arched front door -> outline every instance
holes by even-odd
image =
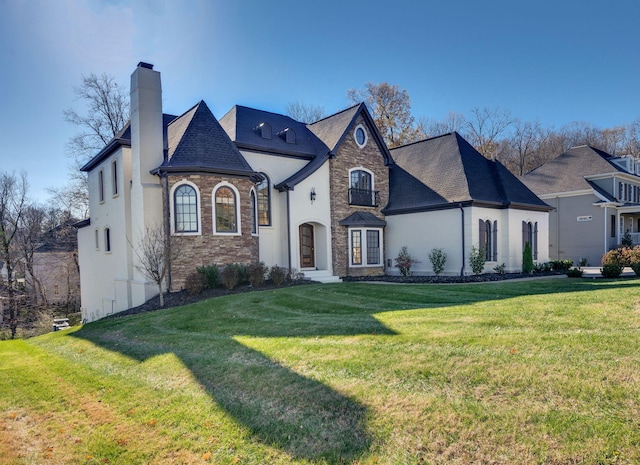
[[[314,228],[313,225],[306,223],[299,225],[300,256],[301,264],[300,263],[301,268],[315,268],[314,232]]]

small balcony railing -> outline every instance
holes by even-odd
[[[349,205],[366,206],[377,207],[379,204],[379,191],[366,190],[353,188],[349,188]]]

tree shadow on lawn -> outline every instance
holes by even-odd
[[[158,355],[171,353],[180,358],[215,402],[261,441],[284,451],[296,459],[325,460],[329,463],[344,463],[360,457],[369,449],[372,439],[367,430],[368,411],[365,406],[322,383],[303,376],[238,341],[243,336],[260,338],[377,335],[397,334],[374,317],[375,313],[404,309],[472,304],[478,302],[528,295],[576,292],[627,287],[633,283],[590,282],[560,282],[547,286],[538,281],[498,288],[494,285],[458,287],[444,286],[406,286],[398,293],[393,286],[363,284],[303,286],[298,290],[265,291],[212,299],[187,306],[122,318],[110,318],[86,325],[70,336],[83,338],[112,351],[118,352],[141,362]],[[365,293],[360,286],[367,286]]]
[[[213,400],[262,442],[282,450],[297,459],[324,460],[330,463],[350,463],[369,449],[371,442],[366,426],[367,407],[322,383],[303,376],[238,341],[237,336],[262,337],[308,337],[395,334],[368,313],[348,314],[338,316],[279,307],[275,317],[257,302],[246,300],[244,308],[227,308],[223,297],[190,306],[128,317],[104,320],[87,325],[70,335],[88,340],[109,350],[118,352],[142,362],[155,356],[170,353],[178,357],[206,390]],[[253,300],[262,293],[253,293]],[[266,299],[266,306],[273,302]]]

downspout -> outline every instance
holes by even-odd
[[[290,190],[286,188],[286,195],[287,217],[287,235],[288,257],[288,269],[290,274],[292,267],[291,248],[291,234],[290,227],[291,223],[290,214],[290,196],[289,194]]]
[[[607,243],[607,225],[608,219],[607,210],[607,206],[605,206],[604,209],[604,222],[603,220],[604,226],[604,231],[603,236],[604,248],[603,255],[607,253],[608,244]]]
[[[460,272],[460,277],[464,276],[465,262],[465,222],[464,209],[461,203],[460,202],[459,206],[461,213],[461,235],[462,257],[462,264]]]
[[[171,220],[170,215],[170,199],[169,190],[168,177],[166,173],[164,173],[163,178],[164,178],[165,208],[164,207],[165,215],[165,243],[167,249],[165,253],[166,254],[165,258],[167,262],[167,291],[170,292],[172,283],[171,244],[171,229],[170,224]]]

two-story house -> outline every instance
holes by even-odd
[[[590,265],[599,266],[603,254],[620,244],[625,233],[629,232],[635,244],[640,243],[640,164],[632,156],[617,157],[587,145],[572,148],[544,165],[523,176],[521,180],[545,202],[554,207],[549,219],[549,255],[551,259],[571,259],[577,264],[582,259],[586,259]]]
[[[142,304],[159,291],[141,272],[139,248],[149,227],[159,227],[180,241],[180,254],[172,260],[165,286],[174,291],[183,288],[188,275],[203,265],[258,261],[302,272],[309,278],[327,283],[346,276],[368,276],[397,272],[392,262],[404,245],[424,264],[431,247],[443,247],[449,258],[446,274],[470,274],[467,257],[473,245],[486,250],[489,265],[505,263],[507,270],[520,270],[525,239],[541,249],[538,260],[546,260],[548,207],[497,162],[486,160],[456,133],[389,151],[365,105],[361,103],[309,125],[286,116],[237,105],[218,121],[203,100],[179,116],[163,114],[160,74],[150,64],[140,63],[131,76],[131,122],[101,151],[83,167],[89,179],[90,216],[78,230],[83,320],[89,321]],[[416,272],[430,273],[424,266]]]
[[[170,234],[181,238],[180,256],[172,262],[169,281],[171,290],[181,289],[188,275],[201,265],[262,261],[268,266],[277,265],[304,272],[308,278],[327,281],[346,275],[380,274],[384,273],[384,216],[380,213],[388,198],[388,167],[393,161],[365,105],[360,104],[310,125],[273,113],[236,106],[218,121],[202,101],[180,116],[163,115],[160,75],[151,65],[140,63],[131,77],[131,120],[118,136],[82,168],[89,178],[90,217],[78,230],[83,319],[89,321],[142,304],[158,292],[140,270],[138,248],[148,227],[165,227]]]

